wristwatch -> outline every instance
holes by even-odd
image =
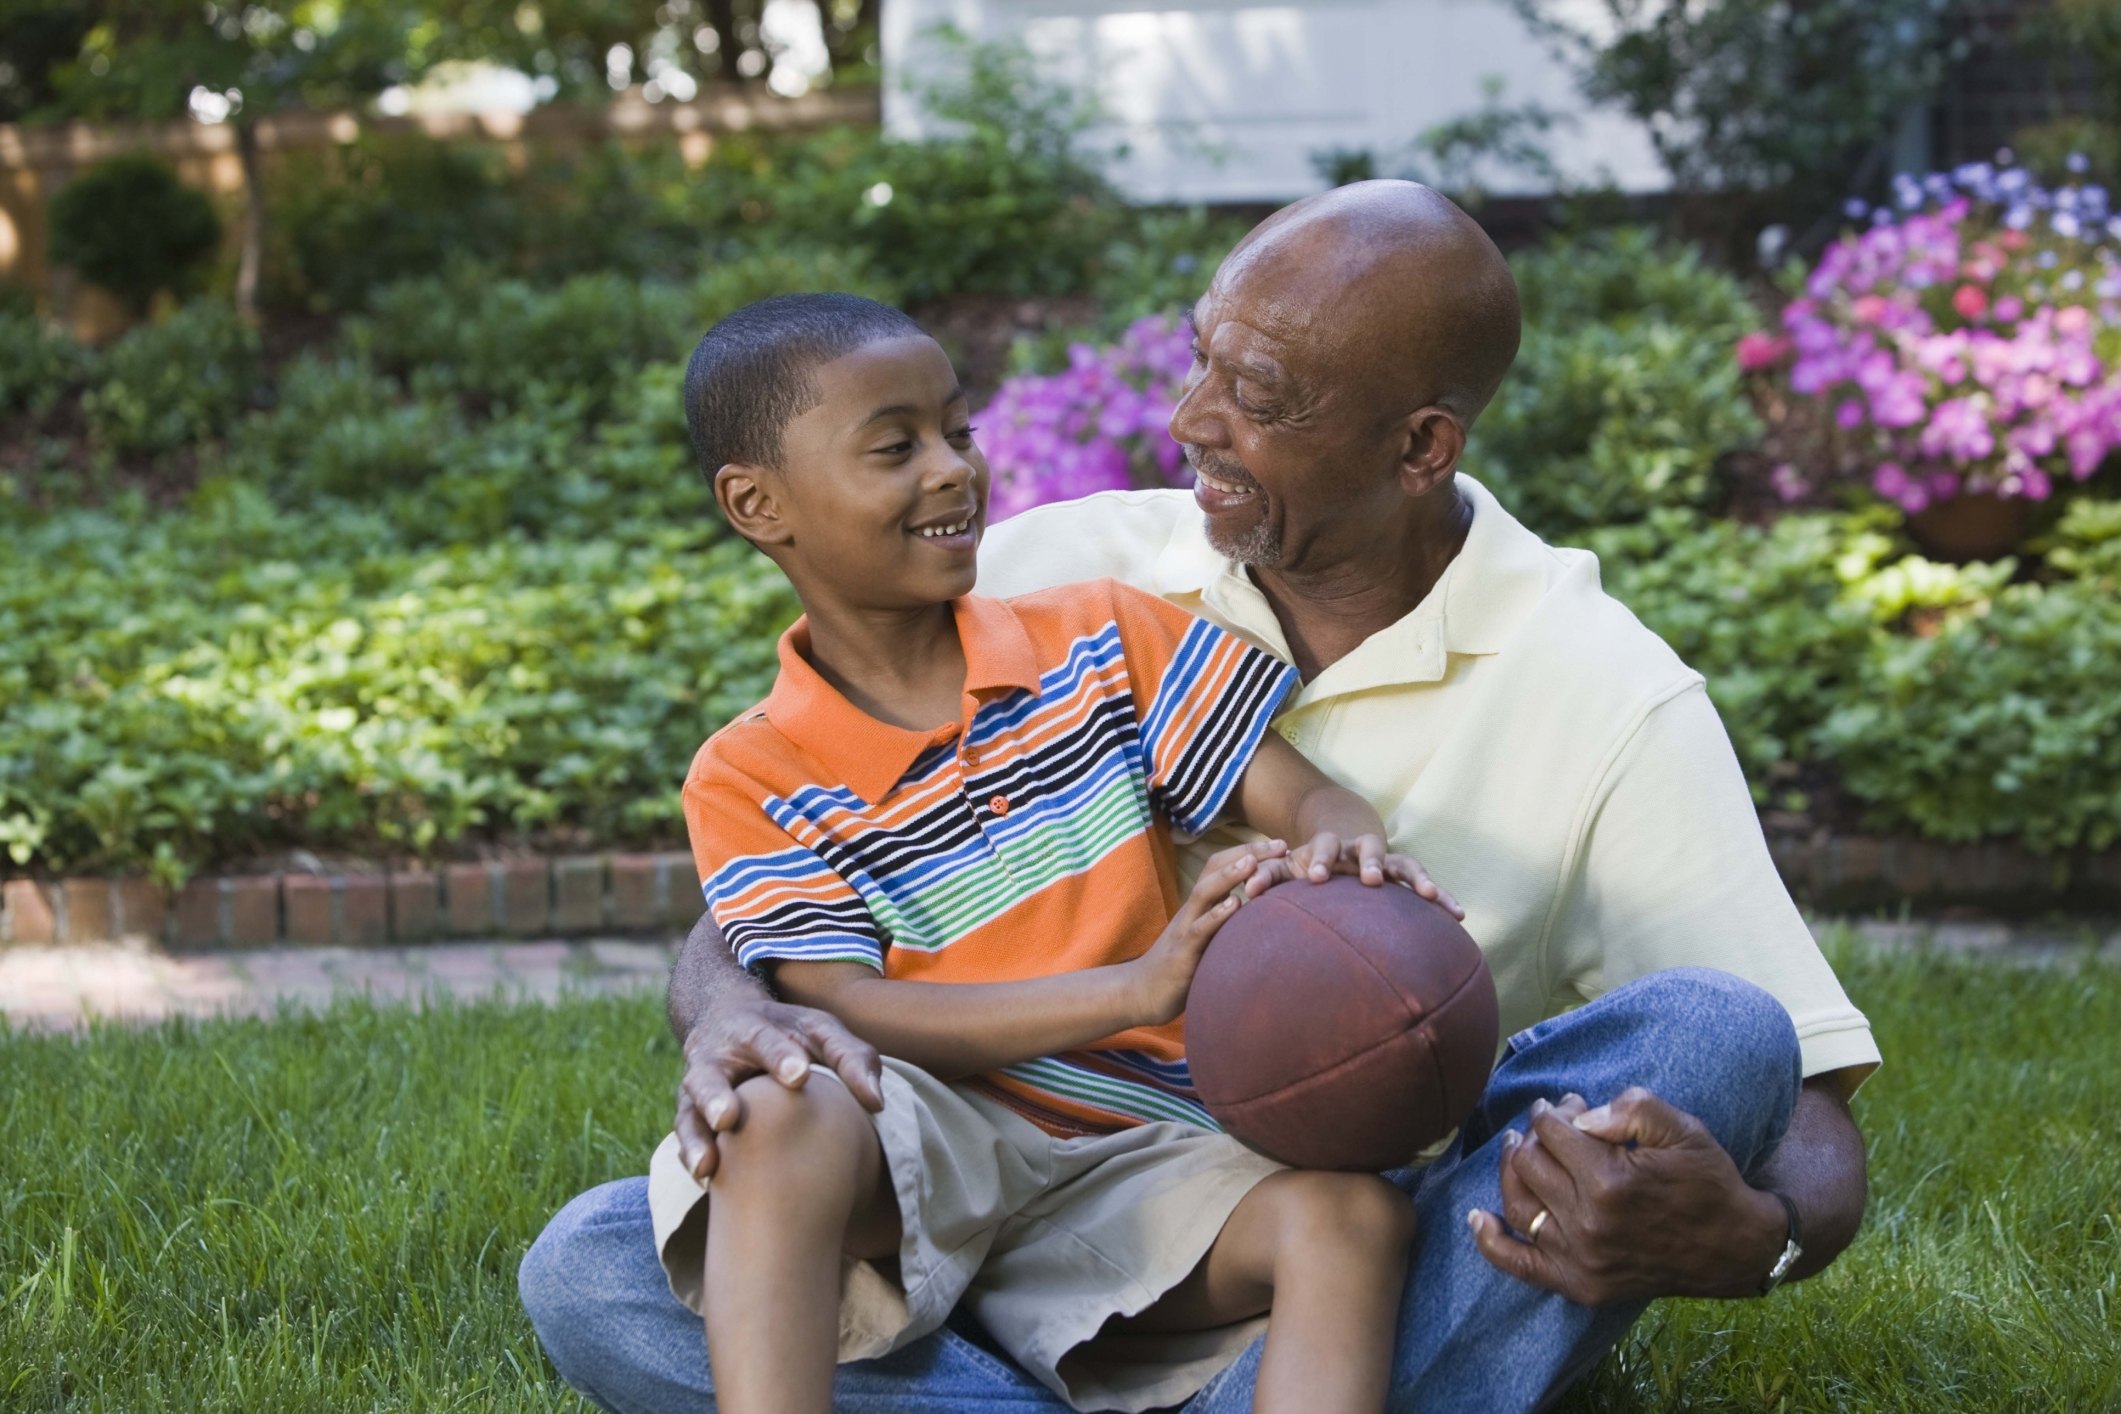
[[[1802,1255],[1800,1218],[1796,1205],[1786,1194],[1773,1190],[1765,1190],[1780,1202],[1787,1215],[1787,1236],[1785,1245],[1761,1284],[1758,1294],[1765,1297],[1784,1281]]]

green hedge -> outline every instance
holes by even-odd
[[[2113,607],[2121,587],[2121,503],[2080,501],[2069,510],[2048,546],[2043,579],[2016,583],[2017,563],[1947,567],[1912,554],[1881,531],[1890,518],[1879,512],[1790,515],[1764,531],[1679,511],[1583,537],[1599,553],[1607,586],[1705,676],[1760,801],[1804,809],[1804,772],[1829,774],[1859,803],[1866,825],[1954,841],[2013,837],[2038,850],[2107,847],[2121,835],[2121,618]]]
[[[601,840],[670,839],[680,831],[677,788],[692,748],[771,681],[774,637],[795,612],[779,576],[752,551],[701,526],[638,521],[583,540],[541,540],[513,530],[486,543],[407,548],[386,516],[353,506],[292,512],[254,486],[228,479],[207,485],[180,517],[133,509],[64,512],[7,535],[0,561],[0,739],[0,842],[16,864],[62,869],[154,867],[166,877],[255,848],[289,845],[419,851],[473,835],[570,828]]]
[[[1761,428],[1743,392],[1732,349],[1759,318],[1738,281],[1708,266],[1693,248],[1672,246],[1641,227],[1557,239],[1512,261],[1523,300],[1525,331],[1516,367],[1473,430],[1466,460],[1530,526],[1552,537],[1642,516],[1657,508],[1706,506],[1718,499],[1717,464],[1724,454],[1757,442]]]

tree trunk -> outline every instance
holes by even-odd
[[[718,39],[717,60],[717,73],[725,82],[742,81],[736,63],[744,48],[740,33],[734,0],[707,0],[706,7],[709,21]]]
[[[239,260],[235,286],[235,303],[238,316],[251,325],[257,322],[257,299],[262,262],[265,218],[261,163],[255,121],[247,117],[235,122],[236,143],[243,180],[245,200]]]
[[[831,0],[816,0],[831,71],[836,75],[862,62],[864,45],[876,35],[880,10],[879,0],[859,0],[855,16],[846,28],[839,28],[833,21],[835,6]]]

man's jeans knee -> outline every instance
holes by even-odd
[[[1469,1149],[1485,1143],[1539,1097],[1552,1101],[1572,1090],[1594,1106],[1610,1101],[1628,1087],[1641,1086],[1702,1121],[1742,1171],[1750,1174],[1766,1159],[1786,1128],[1801,1085],[1801,1055],[1793,1024],[1784,1006],[1759,986],[1713,968],[1681,968],[1658,972],[1617,988],[1585,1006],[1548,1019],[1513,1035],[1465,1135]]]
[[[1507,1128],[1523,1129],[1531,1102],[1576,1092],[1596,1106],[1639,1084],[1701,1119],[1746,1174],[1755,1173],[1787,1127],[1801,1081],[1797,1042],[1787,1012],[1768,993],[1738,978],[1709,969],[1681,969],[1648,976],[1513,1036],[1477,1109],[1448,1155],[1424,1169],[1401,1176],[1415,1203],[1419,1224],[1394,1355],[1390,1408],[1429,1411],[1505,1411],[1541,1408],[1582,1375],[1627,1332],[1644,1305],[1586,1307],[1505,1276],[1479,1254],[1465,1220],[1469,1209],[1500,1211],[1500,1134]],[[1248,1410],[1262,1346],[1257,1343],[1197,1397],[1187,1414],[1233,1414]]]

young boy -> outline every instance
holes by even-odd
[[[1286,1170],[1219,1133],[1188,1085],[1180,1013],[1201,951],[1243,899],[1282,879],[1352,873],[1454,905],[1410,858],[1388,854],[1377,814],[1265,729],[1295,672],[1214,625],[1106,580],[1000,602],[971,595],[989,484],[963,396],[943,351],[902,313],[851,295],[767,299],[715,325],[694,351],[684,394],[694,445],[724,515],[789,576],[806,614],[782,639],[773,694],[700,748],[683,795],[708,907],[737,954],[792,1000],[830,1010],[885,1055],[883,1110],[872,1117],[829,1075],[792,1091],[769,1079],[744,1084],[709,1198],[666,1140],[650,1167],[656,1240],[675,1293],[704,1316],[718,1404],[724,1412],[828,1410],[834,1361],[877,1357],[937,1328],[960,1302],[1021,1365],[1079,1409],[1138,1410],[1184,1402],[1267,1326],[1258,1408],[1321,1411],[1382,1408],[1412,1224],[1411,1204],[1380,1177]],[[1270,840],[1218,854],[1180,905],[1169,832],[1197,835],[1231,806]]]

